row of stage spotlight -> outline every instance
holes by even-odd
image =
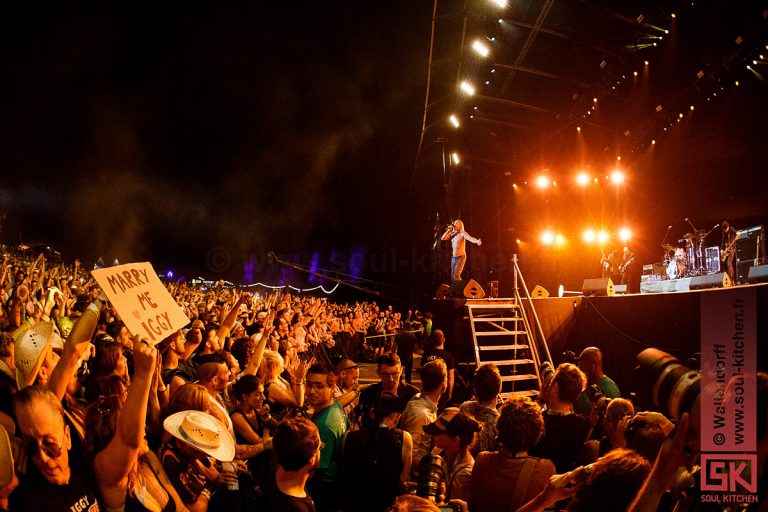
[[[582,238],[583,242],[589,244],[597,244],[601,246],[615,240],[625,243],[631,242],[632,237],[632,233],[627,227],[619,229],[617,233],[613,234],[603,229],[597,229],[587,228],[582,234]],[[543,246],[562,246],[566,244],[568,239],[562,234],[550,229],[541,232],[539,240]],[[515,242],[522,243],[519,239]]]

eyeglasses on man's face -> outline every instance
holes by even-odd
[[[36,439],[24,436],[23,440],[25,449],[27,454],[31,457],[39,457],[42,451],[47,457],[55,459],[61,456],[63,448],[65,435],[59,443],[57,443],[50,439],[45,438],[40,441]]]

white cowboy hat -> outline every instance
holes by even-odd
[[[31,327],[14,333],[15,342],[14,347],[14,358],[16,369],[16,375],[17,385],[19,389],[31,385],[34,381],[49,350],[51,350],[51,338],[53,331],[53,324],[49,322],[39,322]]]
[[[168,433],[222,462],[228,462],[233,460],[235,452],[235,441],[232,435],[220,421],[211,415],[203,412],[190,410],[176,413],[165,419],[163,426]]]

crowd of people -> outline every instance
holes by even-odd
[[[155,345],[129,332],[111,304],[77,260],[71,266],[12,252],[4,253],[0,291],[0,510],[102,510],[405,511],[450,509],[476,511],[601,510],[666,511],[689,502],[693,486],[670,493],[673,481],[683,481],[677,468],[693,469],[695,450],[687,413],[676,422],[655,411],[639,411],[603,371],[601,351],[596,346],[585,349],[577,361],[543,369],[541,395],[500,397],[502,377],[495,364],[481,365],[473,374],[469,401],[456,394],[456,360],[445,348],[445,336],[429,315],[412,310],[401,313],[374,303],[337,304],[316,298],[276,293],[260,296],[238,289],[167,283],[168,289],[191,323]],[[361,387],[359,370],[366,358],[374,358],[378,382]],[[759,481],[765,484],[765,416],[758,424],[761,452]],[[765,411],[766,378],[759,376],[760,411]],[[417,380],[411,378],[416,354],[421,354]]]

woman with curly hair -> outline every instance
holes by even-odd
[[[474,512],[508,510],[515,510],[539,494],[546,486],[549,479],[555,472],[554,464],[549,460],[528,456],[528,450],[538,442],[544,432],[544,423],[540,406],[526,397],[513,396],[503,405],[497,422],[499,451],[480,453],[475,462],[470,483],[469,509]]]

